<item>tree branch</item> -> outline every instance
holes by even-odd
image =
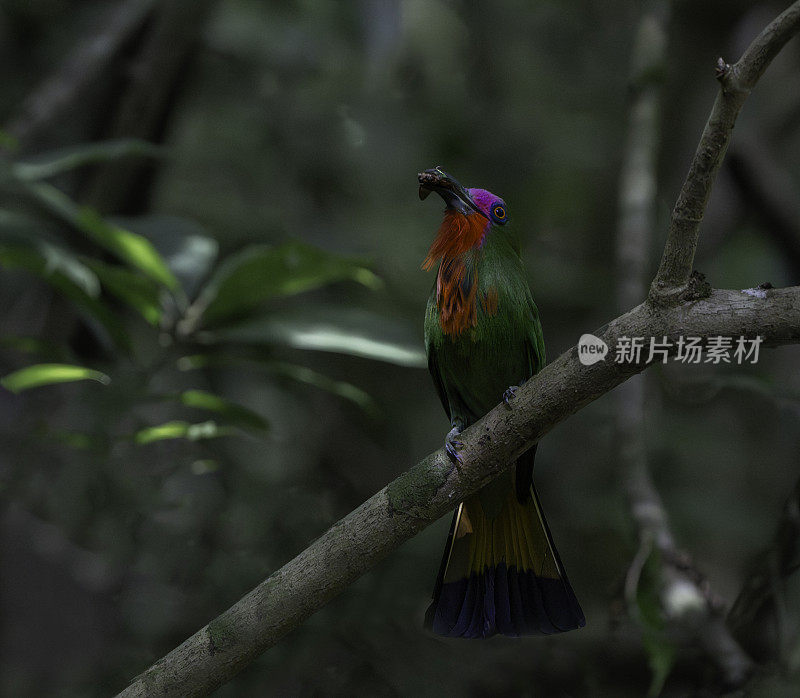
[[[736,119],[748,95],[769,64],[790,38],[800,31],[800,1],[794,3],[763,30],[747,49],[737,63],[731,66],[720,59],[717,74],[721,86],[673,211],[660,267],[651,288],[650,297],[653,302],[663,302],[684,292],[689,281],[699,236],[699,230],[712,187],[728,146]]]
[[[610,360],[586,367],[580,363],[575,346],[548,365],[519,389],[511,410],[501,404],[463,433],[463,464],[455,470],[442,449],[428,456],[333,526],[314,543],[234,605],[137,678],[121,696],[203,696],[222,684],[401,544],[451,510],[453,506],[489,482],[558,423],[646,367],[644,363],[615,363]],[[763,298],[733,290],[715,290],[708,297],[667,308],[655,308],[645,302],[595,333],[609,345],[612,355],[620,337],[665,337],[674,342],[678,336],[763,336],[765,347],[800,342],[800,287],[766,291]]]
[[[580,363],[576,346],[557,358],[519,389],[510,409],[501,404],[463,433],[463,463],[457,470],[439,449],[373,496],[225,612],[136,678],[120,696],[202,696],[220,686],[394,549],[451,510],[456,504],[493,479],[558,423],[646,367],[645,362],[615,363],[611,358],[587,367]],[[652,287],[650,299],[594,332],[608,344],[613,358],[620,337],[653,337],[674,342],[678,336],[762,337],[765,347],[800,342],[800,287],[752,291],[712,290],[690,273],[702,213],[736,116],[746,93],[778,50],[800,26],[800,0],[764,31],[725,80],[674,213],[660,272]]]
[[[25,151],[33,151],[53,128],[69,120],[82,103],[91,102],[87,96],[104,78],[109,66],[142,27],[155,4],[154,0],[123,0],[106,10],[101,22],[102,30],[89,42],[80,44],[67,57],[61,66],[29,95],[21,107],[18,115],[4,128],[18,140]],[[85,134],[78,140],[85,140]]]

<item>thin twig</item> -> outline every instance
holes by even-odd
[[[716,72],[721,87],[672,213],[668,234],[659,269],[650,291],[651,301],[659,303],[667,302],[686,291],[692,269],[701,223],[712,187],[728,146],[736,119],[748,95],[768,65],[790,38],[800,31],[800,0],[798,0],[766,27],[750,45],[736,64],[728,65],[721,58]]]

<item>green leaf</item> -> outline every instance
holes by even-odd
[[[80,207],[56,187],[42,182],[27,183],[26,188],[32,195],[52,212],[57,215],[133,268],[138,269],[148,276],[174,291],[178,288],[178,282],[150,241],[143,237],[105,220],[93,209],[86,207]]]
[[[262,368],[271,372],[326,391],[353,403],[371,416],[376,417],[380,415],[380,408],[369,394],[351,383],[335,380],[307,367],[286,362],[261,359],[257,357],[241,357],[196,354],[182,357],[178,360],[178,370],[189,371],[212,367],[246,367],[251,371],[253,367]]]
[[[232,343],[284,345],[293,348],[338,353],[380,361],[407,367],[424,368],[427,362],[420,337],[415,342],[414,333],[386,316],[360,309],[336,307],[317,308],[274,315],[223,329],[204,332],[200,338],[215,344]]]
[[[39,155],[34,159],[16,162],[13,166],[13,174],[19,179],[25,181],[35,181],[55,176],[88,164],[118,159],[122,157],[161,157],[163,150],[151,143],[136,139],[122,139],[78,145]]]
[[[115,217],[111,220],[122,227],[150,240],[159,252],[187,295],[192,299],[199,290],[201,282],[206,278],[218,255],[218,243],[203,226],[192,220],[182,217],[158,214],[149,214],[135,217]]]
[[[173,291],[178,288],[177,280],[150,241],[143,237],[107,222],[98,213],[92,209],[84,207],[80,210],[77,220],[78,226],[93,237],[97,242],[134,268],[136,268]]]
[[[134,441],[139,444],[147,444],[157,441],[182,438],[193,441],[224,436],[234,433],[232,429],[219,426],[213,421],[192,424],[184,421],[172,421],[160,425],[143,428],[134,434]]]
[[[245,361],[240,359],[212,357],[207,354],[195,354],[180,357],[177,362],[177,369],[184,372],[188,371],[197,370],[211,366],[222,366]]]
[[[96,275],[85,265],[75,257],[63,249],[42,242],[38,247],[45,261],[44,274],[51,274],[55,271],[60,272],[93,299],[99,296],[99,283]]]
[[[53,430],[45,433],[46,437],[57,441],[65,445],[70,448],[78,450],[99,450],[101,447],[101,442],[96,436],[83,432],[64,430]]]
[[[161,320],[163,312],[160,300],[160,290],[153,280],[118,266],[87,258],[84,263],[91,269],[102,284],[109,292],[139,312],[148,323],[157,327]]]
[[[231,423],[244,428],[254,429],[262,431],[268,429],[268,422],[259,414],[245,407],[208,392],[199,390],[188,390],[178,396],[179,401],[186,406],[218,413]]]
[[[188,322],[192,327],[198,324],[209,326],[244,316],[272,298],[292,295],[318,288],[338,281],[352,280],[374,289],[382,284],[379,278],[365,266],[363,261],[341,257],[301,242],[292,242],[276,247],[261,245],[249,247],[226,260],[219,268],[202,290],[195,304],[187,315]]]
[[[0,245],[0,265],[9,268],[22,269],[40,277],[72,301],[88,320],[99,324],[116,346],[126,350],[130,348],[130,340],[118,318],[96,297],[99,284],[93,272],[83,267],[91,277],[76,273],[76,265],[83,266],[75,259],[73,263],[65,264],[53,263],[52,255],[49,261],[38,248],[21,245]]]
[[[283,362],[270,362],[268,366],[272,371],[296,381],[310,385],[352,402],[372,417],[378,417],[381,411],[374,399],[366,392],[350,383],[332,379],[307,367]]]
[[[647,696],[654,698],[660,694],[674,664],[677,654],[677,648],[674,642],[666,633],[660,594],[663,582],[661,575],[661,559],[659,551],[653,547],[645,562],[636,591],[636,601],[644,646],[648,656],[648,663],[652,674]]]
[[[647,695],[651,698],[655,698],[661,694],[664,685],[674,665],[677,655],[677,648],[675,643],[666,638],[663,633],[657,633],[645,630],[643,634],[643,644],[648,656],[648,663],[652,676]]]
[[[67,251],[45,243],[40,243],[36,246],[20,245],[0,245],[0,264],[10,268],[20,268],[45,278],[58,274],[63,276],[89,296],[96,298],[99,294],[99,281],[93,272]]]
[[[0,384],[8,390],[15,393],[41,386],[67,382],[71,382],[83,380],[93,380],[106,385],[110,383],[110,377],[98,371],[75,365],[50,363],[52,364],[38,364],[26,367],[7,375],[0,380]]]

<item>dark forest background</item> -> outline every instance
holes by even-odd
[[[348,2],[1,0],[0,13],[0,376],[8,377],[0,397],[0,695],[108,696],[224,609],[379,488],[440,445],[449,427],[425,368],[421,318],[433,278],[419,269],[439,222],[440,205],[417,201],[416,171],[440,164],[466,184],[503,195],[519,235],[551,358],[614,316],[617,191],[627,120],[630,54],[642,4],[628,1],[363,0]],[[448,529],[444,519],[414,538],[221,690],[218,695],[644,695],[654,651],[623,611],[622,584],[636,545],[616,467],[613,400],[607,395],[552,431],[538,447],[536,482],[562,557],[588,620],[585,630],[551,638],[457,642],[428,636],[421,626]],[[800,440],[800,349],[765,350],[756,366],[656,367],[649,372],[646,451],[677,537],[722,600],[732,603],[774,533],[783,504],[796,483]],[[696,265],[714,286],[732,288],[800,283],[800,45],[793,43],[779,56],[744,109],[704,223]],[[664,86],[655,269],[668,216],[715,94],[714,67],[719,54],[731,62],[786,2],[674,2]],[[664,695],[684,695],[714,683],[713,670],[686,647],[672,655]],[[788,603],[783,627],[797,628]]]

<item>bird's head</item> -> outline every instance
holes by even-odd
[[[508,221],[505,202],[499,197],[484,189],[474,188],[469,189],[464,187],[451,175],[444,171],[440,166],[418,173],[420,200],[426,199],[431,192],[435,192],[441,196],[446,205],[446,212],[454,212],[466,217],[477,215],[483,218],[480,224],[487,229],[492,225],[505,225]]]
[[[480,248],[492,226],[504,226],[508,221],[505,202],[499,197],[486,190],[475,188],[469,189],[464,187],[453,177],[438,166],[418,173],[420,199],[426,199],[433,191],[441,196],[446,205],[443,221],[422,267],[429,269],[443,260],[456,258],[473,249]]]

